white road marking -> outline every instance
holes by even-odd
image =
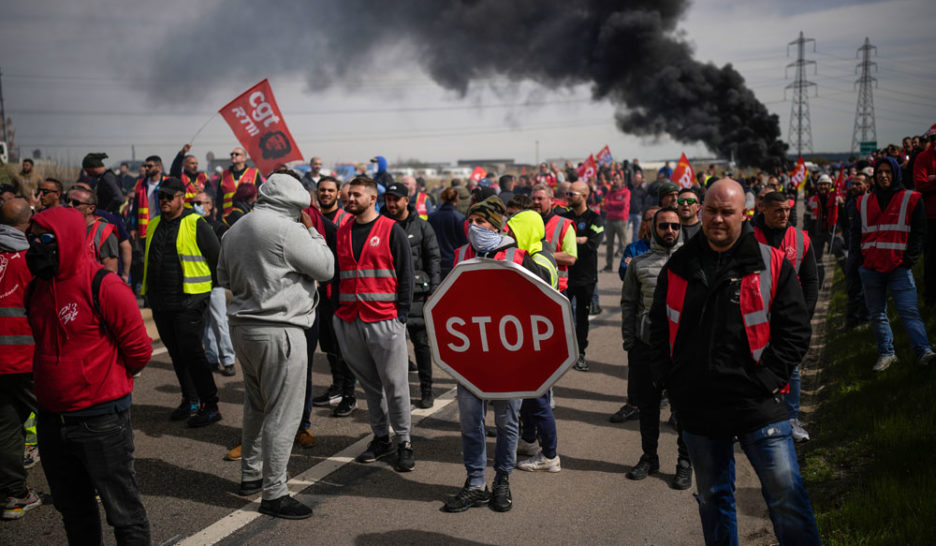
[[[251,502],[198,532],[176,544],[180,546],[192,546],[213,545],[250,523],[262,515],[258,512],[261,496],[259,493]],[[365,449],[372,436],[368,435],[329,458],[318,463],[299,475],[295,476],[287,482],[290,494],[295,495],[317,483],[336,485],[332,483],[323,481],[325,477],[351,462]],[[413,427],[424,419],[443,409],[455,401],[455,387],[437,398],[433,407],[426,409],[415,409],[411,410]]]
[[[167,348],[164,346],[153,350],[151,358],[156,356],[159,355],[164,354],[168,352]]]

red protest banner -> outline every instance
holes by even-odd
[[[808,170],[802,157],[799,157],[795,167],[794,171],[790,173],[792,182],[798,190],[802,190],[808,177]]]
[[[597,166],[593,155],[590,155],[584,163],[578,168],[577,173],[579,177],[585,181],[595,177],[597,174]]]
[[[692,186],[695,179],[694,171],[686,155],[682,153],[677,165],[673,172],[672,179],[680,188],[688,188]]]
[[[262,173],[268,173],[289,162],[303,159],[285,122],[278,107],[268,80],[266,78],[220,109],[219,112],[228,123],[238,140]]]
[[[474,170],[470,176],[470,178],[476,182],[480,182],[486,175],[486,171],[480,166],[475,166]]]

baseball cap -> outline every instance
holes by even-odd
[[[185,187],[181,180],[177,178],[168,178],[163,180],[157,189],[158,193],[163,193],[169,195],[173,195],[178,192],[185,192]]]
[[[386,188],[385,195],[387,194],[392,195],[398,197],[408,197],[409,193],[405,185],[396,182],[391,184]]]

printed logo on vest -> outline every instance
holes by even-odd
[[[77,317],[78,311],[77,303],[69,303],[59,310],[59,317],[63,325],[66,325]]]
[[[380,240],[379,236],[376,236],[376,235],[371,238],[369,242],[370,246],[375,247],[376,247],[380,244]]]

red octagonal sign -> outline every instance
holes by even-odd
[[[478,397],[484,399],[504,399],[533,398],[541,396],[562,376],[575,361],[578,353],[574,330],[574,321],[569,301],[546,283],[522,267],[512,262],[477,258],[456,265],[425,305],[424,311],[432,354],[437,364]]]

